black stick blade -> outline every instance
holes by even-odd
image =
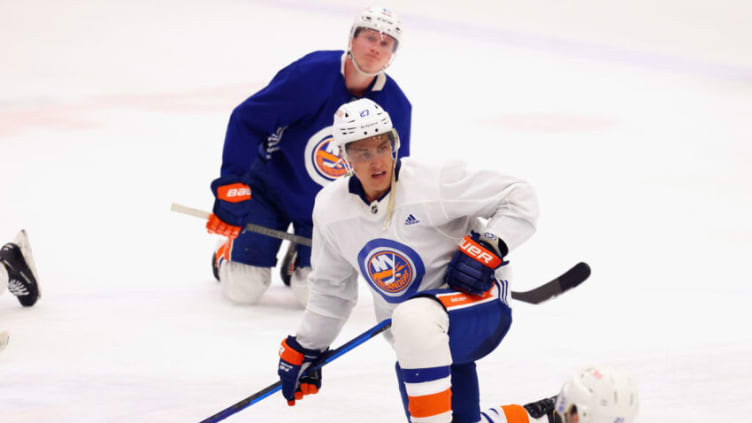
[[[566,291],[577,286],[586,280],[591,275],[591,268],[586,262],[580,262],[559,277],[559,282],[562,292]]]
[[[511,292],[513,299],[533,304],[538,304],[551,299],[570,289],[574,288],[583,282],[590,276],[591,272],[590,266],[584,262],[580,262],[564,273],[555,279],[545,284],[531,290],[523,292]]]

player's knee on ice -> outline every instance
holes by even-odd
[[[431,367],[446,366],[452,363],[448,337],[449,323],[449,316],[440,303],[431,298],[419,297],[404,302],[397,306],[392,315],[392,323],[391,332],[393,336],[395,349],[400,366],[404,369],[425,368]]]
[[[268,288],[271,282],[271,268],[254,266],[232,261],[223,261],[219,268],[219,276],[222,288],[225,296],[232,301],[239,304],[253,304],[257,303]]]
[[[304,307],[307,305],[308,297],[308,277],[311,271],[311,267],[299,267],[301,268],[296,268],[291,277],[290,282],[290,287],[298,302]]]

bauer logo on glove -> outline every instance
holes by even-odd
[[[478,243],[476,243],[471,237],[467,236],[460,242],[459,249],[472,258],[488,267],[495,268],[501,265],[502,259],[490,251],[484,248]]]
[[[471,232],[468,236],[464,237],[460,243],[456,252],[448,266],[444,281],[452,288],[471,295],[481,295],[493,286],[494,270],[506,264],[503,258],[508,251],[506,245],[501,239],[490,233],[486,233],[482,236],[475,232]]]
[[[230,237],[232,239],[238,236],[240,231],[245,224],[246,216],[250,213],[251,207],[251,187],[240,177],[229,175],[214,180],[211,185],[211,189],[215,196],[215,202],[211,213],[216,217],[207,223],[208,232]]]
[[[241,183],[236,183],[228,185],[220,186],[217,189],[217,198],[221,200],[226,201],[233,203],[244,201],[251,199],[251,190],[249,186]]]

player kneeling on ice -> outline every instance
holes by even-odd
[[[396,351],[396,371],[406,414],[412,422],[481,422],[478,382],[475,361],[494,351],[506,334],[512,322],[508,301],[509,285],[506,256],[534,233],[539,209],[532,186],[516,178],[489,171],[471,171],[460,162],[436,166],[396,157],[401,143],[387,112],[372,100],[362,99],[342,105],[334,115],[334,139],[353,174],[324,187],[316,198],[313,215],[312,271],[309,280],[309,300],[297,333],[283,340],[278,371],[284,396],[291,405],[308,393],[315,393],[321,385],[321,372],[301,378],[301,372],[324,352],[339,333],[357,300],[357,279],[359,274],[367,281],[373,293],[377,320],[393,319],[387,337]],[[488,219],[483,228],[479,218]]]
[[[346,173],[332,144],[331,116],[341,104],[355,98],[369,98],[377,101],[394,116],[394,124],[402,133],[404,143],[400,156],[409,156],[411,115],[412,106],[402,90],[386,70],[397,55],[403,30],[398,16],[387,8],[369,7],[357,16],[351,26],[346,50],[315,51],[295,61],[278,72],[267,86],[250,97],[234,109],[230,118],[224,143],[220,176],[211,185],[215,200],[213,212],[206,225],[208,231],[228,238],[212,254],[212,269],[227,298],[238,304],[253,304],[259,301],[271,284],[271,270],[276,264],[281,240],[251,231],[240,231],[248,223],[284,232],[291,223],[296,236],[310,237],[312,232],[312,212],[315,196],[321,188]],[[290,286],[297,300],[304,306],[307,301],[307,282],[310,269],[310,246],[290,244],[282,270],[283,281]]]

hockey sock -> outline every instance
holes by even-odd
[[[408,409],[412,422],[448,423],[452,421],[451,366],[452,362],[448,335],[449,319],[447,313],[436,300],[428,298],[414,298],[400,304],[392,313],[392,332],[395,349],[401,372],[401,377],[408,399]]]
[[[451,422],[452,417],[451,402],[451,387],[450,366],[415,369],[402,369],[402,378],[405,384],[405,389],[408,396],[408,409],[411,417],[411,421],[415,423],[422,422],[438,423]]]

